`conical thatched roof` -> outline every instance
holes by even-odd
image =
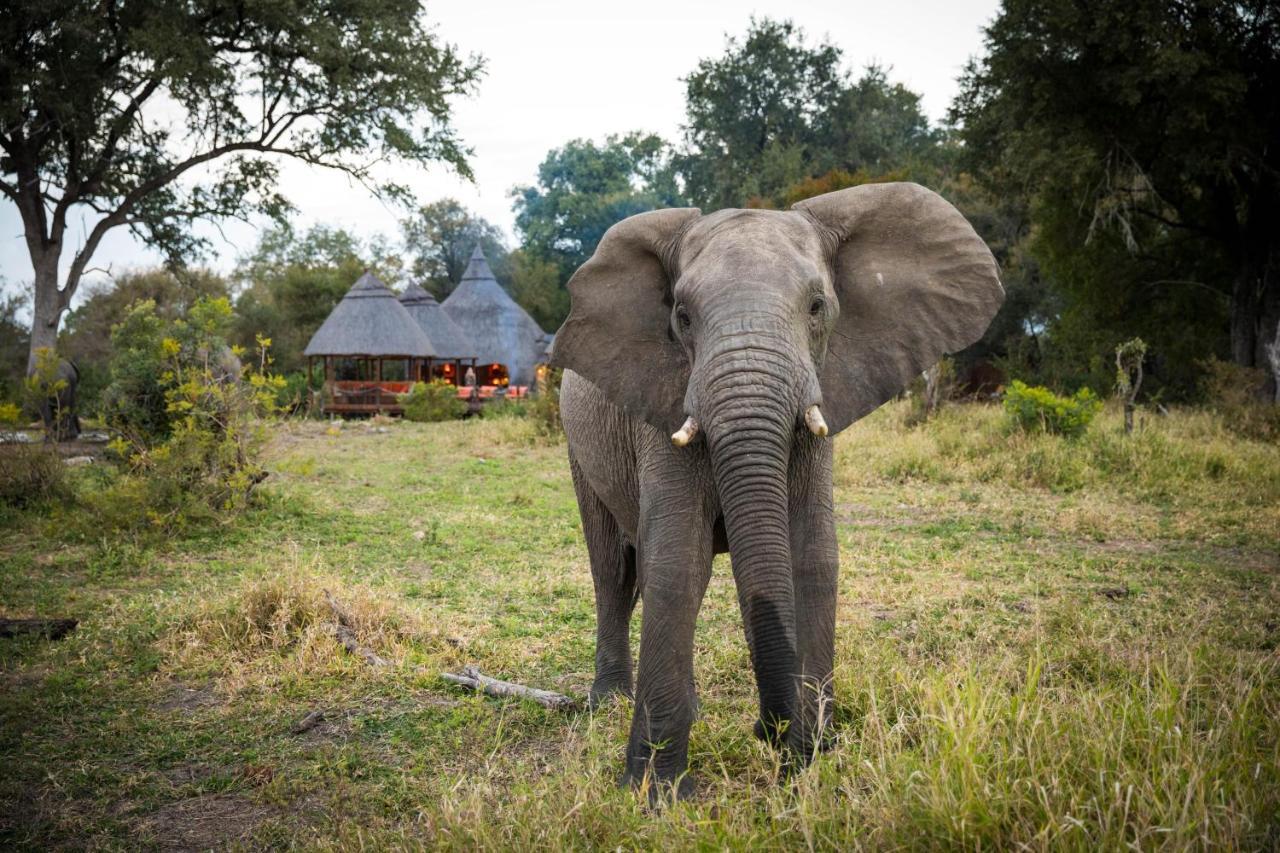
[[[384,283],[367,271],[355,283],[314,334],[303,352],[308,356],[429,357],[435,355],[432,342]]]
[[[449,317],[435,297],[416,283],[410,285],[399,297],[400,303],[426,333],[434,348],[436,356],[442,358],[467,358],[476,356],[476,347],[467,334]]]
[[[475,342],[479,363],[500,363],[506,365],[512,385],[529,385],[534,382],[534,367],[545,360],[546,334],[538,325],[507,293],[497,282],[481,249],[477,246],[458,286],[441,305],[446,313]]]

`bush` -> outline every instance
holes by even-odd
[[[399,401],[403,408],[405,419],[417,422],[438,422],[461,418],[467,410],[467,404],[457,397],[456,388],[450,383],[438,380],[428,383],[416,382],[409,392],[398,396]]]
[[[276,397],[276,406],[281,413],[306,416],[311,414],[311,397],[309,385],[309,377],[306,371],[295,371],[281,377],[283,381],[278,390]]]
[[[1211,358],[1198,364],[1203,371],[1201,391],[1206,403],[1221,414],[1227,428],[1240,436],[1257,440],[1268,441],[1280,438],[1280,406],[1267,400],[1264,395],[1268,376],[1263,369],[1246,367],[1230,362]]]
[[[0,426],[11,428],[21,425],[22,415],[21,407],[14,403],[8,402],[0,403]]]
[[[107,425],[119,434],[110,447],[126,464],[126,474],[109,489],[92,497],[102,518],[117,527],[144,527],[168,532],[193,522],[245,507],[253,487],[266,476],[256,460],[265,436],[259,418],[272,412],[282,380],[244,367],[224,339],[232,317],[229,301],[221,298],[198,300],[185,317],[168,322],[156,315],[154,302],[138,302],[113,332],[112,381],[106,392]],[[260,339],[262,365],[270,364],[264,351],[269,342]]]
[[[534,393],[524,399],[512,399],[502,398],[488,401],[481,410],[483,419],[518,419],[527,421],[532,425],[538,438],[557,440],[562,432],[560,421],[559,392],[562,370],[549,368],[538,380]]]
[[[64,462],[57,452],[51,447],[15,444],[0,447],[0,505],[8,507],[25,507],[42,504],[57,499],[66,499],[70,495]]]
[[[1038,431],[1073,437],[1083,434],[1095,416],[1102,409],[1102,404],[1089,388],[1081,388],[1073,397],[1060,397],[1042,386],[1031,387],[1018,380],[1014,380],[1006,391],[1003,400],[1003,407],[1013,425],[1027,432]]]
[[[531,397],[529,405],[529,416],[535,423],[541,435],[548,438],[557,437],[562,433],[559,396],[563,370],[547,368],[543,377],[539,380],[536,393]]]

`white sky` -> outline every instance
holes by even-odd
[[[889,77],[922,94],[925,112],[935,121],[942,117],[957,90],[956,80],[966,60],[982,51],[981,28],[996,15],[998,0],[929,0],[911,3],[876,0],[757,0],[752,4],[721,0],[650,0],[623,4],[589,0],[481,2],[477,0],[427,0],[427,16],[445,40],[486,57],[487,72],[474,98],[456,103],[455,125],[463,141],[473,149],[474,184],[439,168],[395,174],[394,178],[411,186],[423,202],[451,195],[513,236],[510,188],[532,182],[547,151],[580,136],[594,139],[635,129],[656,132],[675,143],[684,114],[682,78],[702,59],[722,54],[726,33],[742,35],[752,14],[796,21],[811,44],[824,37],[841,47],[853,73],[872,60],[890,68]],[[340,174],[291,162],[282,167],[282,189],[297,207],[300,226],[323,223],[344,227],[364,237],[379,233],[397,235],[397,213]],[[16,208],[6,200],[0,207],[0,273],[10,290],[27,286],[32,273]],[[103,241],[92,263],[115,272],[157,262],[159,258],[118,228]],[[233,222],[222,230],[200,229],[214,239],[213,266],[226,271],[255,243],[255,227]],[[69,234],[71,245],[83,240],[83,234]]]

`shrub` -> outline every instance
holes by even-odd
[[[276,397],[276,407],[283,413],[306,416],[311,414],[311,397],[309,385],[309,377],[306,371],[295,371],[282,377],[283,381],[278,390]]]
[[[1228,429],[1243,437],[1266,441],[1280,439],[1280,406],[1267,400],[1264,393],[1268,377],[1264,370],[1242,366],[1231,362],[1211,358],[1198,364],[1203,371],[1201,391],[1206,403],[1220,413]]]
[[[524,420],[531,426],[536,439],[557,440],[562,433],[560,421],[559,393],[562,370],[548,368],[539,378],[534,393],[524,399],[497,399],[487,402],[481,411],[483,419],[513,419]]]
[[[398,397],[407,420],[418,422],[437,422],[461,418],[467,410],[467,403],[458,399],[455,387],[447,382],[437,380],[429,383],[416,382],[409,392]]]
[[[1102,409],[1102,404],[1089,388],[1082,388],[1072,397],[1061,397],[1045,388],[1028,386],[1019,380],[1014,380],[1006,391],[1003,400],[1003,407],[1013,425],[1025,431],[1041,431],[1071,437],[1078,436],[1084,433],[1095,416]]]
[[[70,492],[68,487],[64,462],[55,450],[46,446],[16,444],[0,447],[0,505],[8,507],[27,507],[69,497]]]
[[[558,437],[562,431],[560,419],[560,404],[559,397],[562,374],[562,369],[546,368],[546,372],[539,381],[537,391],[529,402],[529,416],[535,423],[540,434],[548,438]]]
[[[13,428],[21,424],[22,414],[21,408],[17,404],[9,402],[0,403],[0,426]]]
[[[246,506],[253,486],[266,476],[256,460],[264,439],[260,417],[273,411],[282,380],[242,366],[237,353],[227,346],[225,336],[231,320],[230,302],[223,298],[198,300],[185,317],[168,322],[157,316],[153,301],[138,302],[113,332],[112,382],[108,389],[106,407],[108,425],[119,433],[110,448],[126,463],[126,474],[109,489],[93,497],[103,518],[118,527],[144,527],[168,531]],[[269,364],[265,351],[270,342],[260,338],[262,366]]]

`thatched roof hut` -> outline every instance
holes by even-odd
[[[386,358],[428,358],[436,354],[432,341],[387,286],[367,270],[355,283],[314,334],[304,351],[305,356],[340,356]]]
[[[400,303],[424,331],[432,343],[436,357],[450,359],[475,357],[478,349],[468,335],[448,315],[434,296],[415,283],[410,285],[399,297]]]
[[[530,385],[534,382],[536,365],[545,361],[546,334],[497,282],[481,249],[477,246],[458,286],[442,304],[444,311],[475,342],[479,362],[505,365],[513,385]]]

